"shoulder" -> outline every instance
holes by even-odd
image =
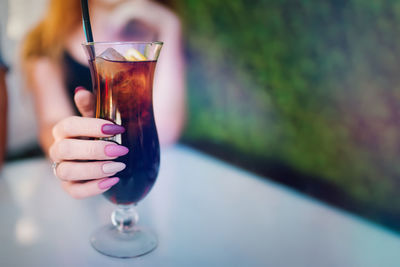
[[[61,68],[59,64],[52,59],[47,57],[40,57],[33,59],[28,63],[34,76],[41,76],[41,75],[45,76],[48,74],[52,74],[60,72]]]

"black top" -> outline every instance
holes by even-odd
[[[7,68],[6,65],[3,60],[2,55],[2,48],[0,45],[0,68]],[[2,36],[1,27],[0,29],[0,44],[1,46]]]
[[[2,59],[1,52],[0,54],[0,67],[2,67],[6,66]]]
[[[3,69],[8,70],[8,68],[6,64],[4,63],[1,52],[0,50],[0,69]]]
[[[89,67],[85,66],[73,59],[69,53],[65,52],[63,58],[63,68],[65,80],[65,83],[67,90],[68,95],[75,110],[78,115],[79,113],[74,102],[74,97],[75,87],[82,86],[91,91],[92,89],[91,76]]]

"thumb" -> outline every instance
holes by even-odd
[[[92,93],[83,87],[77,87],[75,90],[74,100],[77,107],[77,108],[83,117],[94,117],[95,109],[95,102],[93,93]]]

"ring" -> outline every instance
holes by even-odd
[[[58,166],[60,163],[61,162],[53,162],[52,165],[53,172],[56,177],[57,177],[57,171],[56,170]]]

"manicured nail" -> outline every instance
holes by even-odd
[[[74,92],[75,94],[79,91],[81,90],[85,90],[85,88],[81,86],[77,86],[79,87],[76,87]]]
[[[124,169],[125,169],[126,165],[124,163],[118,162],[109,162],[111,163],[106,163],[102,165],[102,169],[105,174],[115,173],[120,171]]]
[[[98,187],[102,190],[108,189],[112,187],[114,185],[119,182],[120,179],[118,177],[114,177],[112,178],[108,178],[103,180],[98,183]]]
[[[105,146],[105,154],[110,157],[116,157],[126,155],[129,151],[129,149],[123,146],[119,145],[109,145]]]
[[[101,129],[103,134],[112,135],[120,134],[121,133],[125,132],[125,128],[119,125],[113,124],[104,124]]]

